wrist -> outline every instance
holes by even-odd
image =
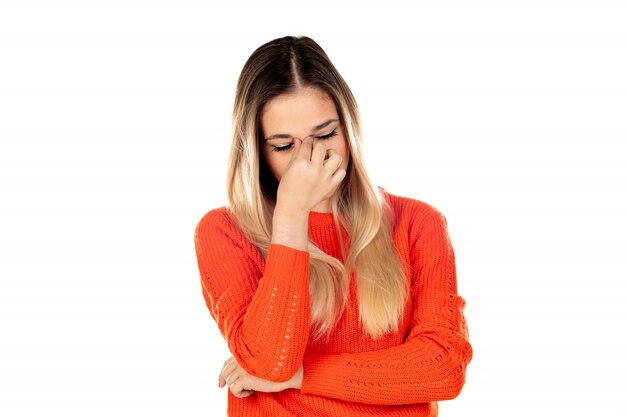
[[[293,221],[297,221],[308,220],[310,210],[295,206],[282,203],[278,203],[275,207],[273,213],[273,219],[279,218],[282,220]]]
[[[307,250],[308,246],[308,213],[293,211],[275,211],[273,217],[271,242],[280,244],[302,250]]]
[[[301,365],[296,373],[292,379],[288,381],[289,385],[289,388],[296,389],[300,389],[302,388],[303,380],[303,365]]]

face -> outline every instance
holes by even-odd
[[[335,105],[331,98],[319,89],[308,87],[301,87],[293,93],[285,94],[277,97],[266,103],[261,116],[261,129],[263,136],[261,140],[262,154],[274,176],[279,182],[286,169],[292,156],[294,138],[303,139],[308,136],[312,137],[314,141],[323,141],[327,149],[332,149],[342,156],[341,167],[346,170],[349,162],[349,154],[345,138]]]

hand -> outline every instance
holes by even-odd
[[[309,136],[303,141],[298,138],[294,139],[294,151],[291,159],[280,181],[277,193],[277,205],[286,203],[290,210],[297,210],[307,213],[320,202],[331,197],[347,173],[341,166],[342,158],[337,152],[331,149],[327,151],[324,143],[320,141],[314,142]],[[330,155],[325,159],[326,154]]]
[[[296,373],[290,380],[283,382],[274,382],[250,375],[246,371],[242,369],[233,356],[226,360],[219,376],[219,388],[227,385],[235,397],[242,398],[252,395],[255,391],[264,392],[280,392],[286,389],[297,388],[301,388],[303,377],[303,364]]]

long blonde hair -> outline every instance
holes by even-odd
[[[279,95],[288,93],[301,86],[315,87],[329,95],[335,104],[350,154],[346,176],[332,198],[332,210],[345,265],[339,260],[325,253],[309,240],[310,266],[309,283],[311,306],[312,339],[328,338],[346,306],[349,294],[350,272],[356,271],[360,322],[365,332],[375,339],[389,332],[397,332],[404,313],[404,306],[409,292],[407,276],[392,241],[393,212],[381,192],[373,186],[367,174],[362,156],[360,118],[357,104],[350,89],[320,46],[310,38],[288,36],[270,41],[256,49],[244,65],[238,80],[233,112],[233,138],[227,176],[228,209],[237,221],[237,226],[259,249],[265,259],[271,240],[272,217],[275,205],[278,182],[271,173],[260,151],[260,116],[266,103]],[[348,232],[350,247],[346,254],[340,227]]]

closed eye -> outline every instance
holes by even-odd
[[[285,146],[280,147],[274,146],[272,144],[272,151],[279,152],[284,151],[292,147],[293,145],[294,144],[290,144]]]
[[[326,135],[316,137],[319,139],[329,139],[337,135],[337,130],[336,127],[333,131]]]
[[[292,143],[285,146],[280,147],[272,145],[272,151],[279,152],[285,151],[289,149],[293,146],[293,143]],[[328,134],[316,137],[317,139],[326,140],[331,138],[337,135],[337,129],[334,129],[333,131]]]

